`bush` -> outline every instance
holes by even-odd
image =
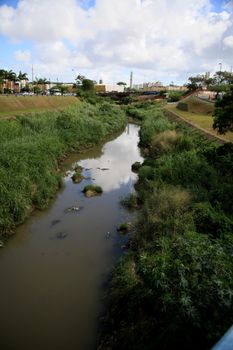
[[[93,192],[97,194],[101,194],[103,191],[101,187],[96,185],[86,185],[83,190],[84,193],[87,193],[89,191]]]
[[[175,102],[179,101],[182,96],[183,96],[183,92],[181,91],[170,91],[169,93],[168,102]]]
[[[177,105],[177,108],[183,111],[188,111],[188,104],[183,102],[179,102]]]
[[[233,228],[233,221],[228,218],[223,212],[212,207],[212,205],[208,202],[204,202],[202,203],[198,203],[194,205],[193,212],[193,216],[196,228],[198,232],[208,234],[213,237],[219,237],[225,234],[232,232]]]

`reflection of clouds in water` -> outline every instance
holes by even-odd
[[[95,183],[101,186],[105,192],[117,189],[123,184],[127,184],[127,183],[136,179],[136,174],[131,172],[131,165],[136,161],[142,161],[143,159],[140,155],[139,150],[137,146],[138,140],[138,126],[130,125],[129,128],[129,135],[126,131],[119,137],[115,140],[106,144],[103,150],[104,154],[100,158],[94,159],[87,159],[78,163],[85,168],[92,168],[88,173],[88,175],[95,179]],[[107,168],[110,170],[101,170],[96,168]]]

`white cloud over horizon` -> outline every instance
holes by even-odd
[[[31,50],[17,50],[15,54],[16,59],[28,64],[31,56],[39,76],[58,76],[62,79],[72,79],[76,73],[83,73],[94,79],[103,78],[110,82],[121,80],[128,80],[130,70],[134,71],[135,80],[140,81],[144,80],[151,81],[157,80],[168,81],[174,80],[178,82],[186,80],[188,75],[219,69],[217,64],[221,61],[227,70],[232,65],[233,49],[233,24],[232,1],[222,7],[221,11],[216,11],[210,0],[98,0],[90,6],[91,2],[83,0],[19,0],[16,8],[6,5],[0,6],[0,34],[18,45],[29,40],[32,46]]]

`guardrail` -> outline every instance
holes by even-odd
[[[219,341],[211,350],[232,350],[233,348],[233,325],[224,335]]]

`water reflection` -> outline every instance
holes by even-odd
[[[136,161],[142,161],[139,157],[137,144],[135,140],[138,136],[138,128],[129,124],[123,134],[113,141],[106,144],[103,149],[103,153],[100,158],[83,160],[78,163],[80,165],[85,169],[84,172],[85,177],[89,177],[91,180],[90,182],[101,186],[105,192],[107,192],[118,189],[123,185],[127,185],[136,181],[136,175],[130,171],[132,163]]]

